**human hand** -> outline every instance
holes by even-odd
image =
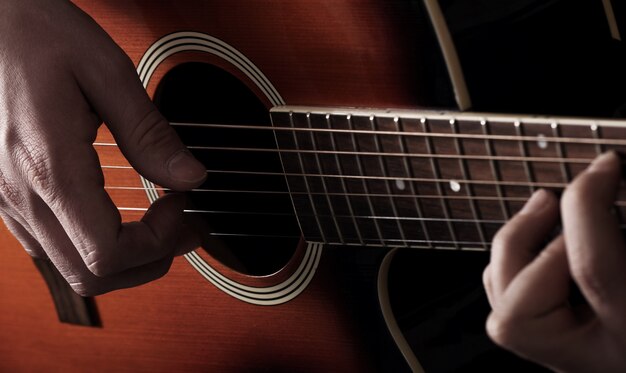
[[[140,173],[157,184],[180,191],[190,189],[202,183],[207,171],[187,150],[175,133],[150,101],[137,76],[132,62],[93,20],[68,1],[36,0],[0,1],[0,168],[0,216],[31,256],[49,258],[76,292],[82,295],[93,295],[140,284],[159,278],[167,272],[175,255],[195,247],[196,239],[181,221],[185,200],[181,195],[168,195],[156,201],[140,222],[122,223],[120,214],[104,189],[104,180],[97,154],[92,145],[101,121],[106,123],[123,153]]]
[[[610,152],[599,157],[566,188],[561,201],[562,234],[541,250],[541,245],[558,222],[559,204],[555,196],[546,190],[537,191],[522,210],[499,231],[493,241],[491,261],[485,270],[483,280],[493,310],[487,321],[487,332],[496,343],[524,357],[559,371],[568,372],[626,372],[626,292],[622,289],[626,281],[626,246],[615,215],[611,212],[620,181],[620,161],[616,153]],[[578,286],[589,304],[573,306],[568,302],[571,278]]]

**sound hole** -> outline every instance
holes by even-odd
[[[188,193],[192,206],[193,220],[200,219],[207,225],[205,231],[211,231],[202,247],[212,255],[233,269],[252,275],[267,275],[275,272],[284,266],[292,256],[300,237],[300,232],[294,213],[276,147],[273,131],[266,129],[270,126],[269,111],[247,86],[223,69],[205,63],[186,63],[176,67],[166,74],[158,86],[155,96],[155,104],[171,123],[200,123],[208,126],[173,125],[177,132],[196,157],[204,163],[208,171],[208,179],[202,186]],[[242,125],[259,127],[259,129],[237,128]]]

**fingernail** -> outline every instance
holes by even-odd
[[[615,167],[615,163],[618,158],[618,154],[614,151],[610,151],[602,154],[594,159],[588,167],[586,171],[589,172],[600,172],[609,170],[613,167]]]
[[[198,182],[206,177],[206,169],[199,161],[194,158],[188,150],[181,150],[173,155],[168,162],[168,166],[167,166],[170,177],[178,181],[189,182]]]
[[[543,209],[549,201],[548,196],[549,198],[549,192],[544,189],[539,189],[532,194],[530,198],[519,212],[521,214],[525,214],[533,212],[537,212],[539,210]]]

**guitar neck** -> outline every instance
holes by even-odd
[[[289,189],[298,219],[305,238],[310,241],[346,245],[474,250],[488,250],[495,232],[520,209],[533,192],[541,187],[559,192],[600,153],[610,150],[626,151],[626,121],[611,120],[426,111],[388,111],[293,107],[278,107],[272,110],[272,120]],[[625,212],[624,191],[620,190],[616,208],[620,220]]]

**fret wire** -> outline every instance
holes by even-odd
[[[616,139],[603,139],[599,140],[584,138],[546,138],[545,142],[560,142],[576,144],[601,144],[617,146],[626,146],[626,140]],[[311,129],[295,127],[291,128],[287,127],[262,127],[248,126],[251,128],[278,131],[307,132],[323,132],[350,133],[350,130],[317,128]],[[410,132],[381,131],[379,135],[390,135],[410,137],[430,137],[435,138],[440,137],[444,138],[455,137],[451,134],[431,132],[432,133]],[[539,139],[535,136],[523,136],[523,137],[504,135],[492,135],[488,138],[492,140],[535,142]],[[467,134],[461,134],[458,138],[482,140],[486,138],[481,135]],[[106,143],[97,141],[92,144],[95,146],[110,146],[117,147],[117,143]],[[354,134],[372,134],[372,130],[355,130]],[[242,128],[248,128],[245,126],[238,126],[234,125],[225,127]]]
[[[602,138],[601,128],[594,123],[590,127],[591,132],[593,138],[598,139]],[[619,208],[619,204],[616,203],[612,208],[614,212],[618,218],[620,222],[624,222],[624,214],[622,213],[622,209]],[[596,144],[595,149],[596,157],[600,155],[606,151],[606,147],[602,144]]]
[[[479,235],[481,241],[485,241],[485,236],[484,228],[481,222],[479,222],[479,216],[476,205],[474,200],[470,198],[469,200],[470,208],[474,217],[476,221],[476,228]],[[464,179],[468,179],[469,174],[467,164],[465,160],[459,158],[459,165]],[[460,142],[458,138],[455,138],[455,147],[458,154],[460,155],[464,154],[464,148]],[[474,197],[473,185],[466,185],[466,193],[468,197]],[[451,121],[451,125],[454,133],[458,133],[458,127],[455,122]]]
[[[434,179],[440,179],[440,171],[439,166],[434,159],[430,159],[431,168],[433,172]],[[449,218],[449,210],[447,200],[441,199],[440,201],[445,219],[448,220]],[[426,137],[425,141],[427,149],[429,154],[434,154],[432,140],[430,137]],[[452,222],[447,221],[447,226],[450,233],[453,241],[457,241],[457,238],[455,230],[451,223]],[[430,127],[427,119],[421,119],[420,122],[422,125],[422,129],[425,133],[430,131]],[[444,195],[440,182],[435,183],[438,194]]]
[[[495,185],[497,195],[500,200],[500,206],[502,210],[503,216],[508,220],[511,216],[508,204],[504,200],[504,195],[501,184]],[[498,167],[493,159],[490,159],[489,163],[490,163],[491,170],[495,180],[499,182],[502,181],[500,172]],[[495,153],[493,146],[493,142],[485,139],[485,146],[489,157]],[[490,133],[490,122],[483,120],[481,123],[483,133],[488,134]]]
[[[346,202],[349,212],[352,217],[352,222],[356,232],[359,242],[363,243],[363,238],[361,232],[361,230],[354,217],[354,211],[351,200],[347,191],[345,179],[341,178],[340,181]],[[339,174],[343,174],[344,172],[342,163],[340,162],[338,154],[335,154],[334,157],[337,167]],[[335,138],[335,133],[330,133],[330,137],[331,145],[333,149],[337,149]],[[326,124],[329,129],[332,128],[331,120],[330,119],[330,115],[326,115]],[[334,193],[330,195],[335,195]]]
[[[530,194],[534,193],[536,189],[534,185],[532,185],[536,180],[528,162],[524,160],[523,164],[525,172],[529,181],[531,182],[531,186],[529,184]],[[519,141],[519,148],[521,156],[525,159],[527,156],[528,151],[527,150],[527,146],[526,142]],[[524,132],[523,123],[518,121],[514,125],[517,134],[519,138],[520,137],[524,136]]]
[[[308,198],[311,205],[320,234],[323,240],[326,241],[326,237],[319,219],[317,216],[317,212],[316,207],[311,194],[310,193],[310,189],[308,181],[308,176],[304,173],[305,171],[304,163],[300,154],[297,154],[298,159],[300,167],[303,172],[302,176],[303,176],[306,191],[308,194]],[[294,143],[296,147],[299,147],[296,132],[292,132]],[[290,112],[289,118],[291,127],[296,127],[293,119],[293,116]],[[284,173],[286,177],[291,175]],[[292,176],[297,176],[297,174],[296,174]]]
[[[602,136],[602,128],[596,125],[597,124],[592,124],[590,128],[592,133],[592,137],[599,141],[595,145],[597,155],[599,155],[605,152],[606,151],[606,147],[607,146],[602,143],[601,144]]]
[[[564,177],[564,181],[569,183],[572,180],[570,171],[566,163],[561,163],[560,165],[562,176]],[[556,121],[551,126],[554,137],[560,137],[560,127]],[[565,153],[562,143],[557,143],[556,145],[557,154],[559,158],[563,158]]]
[[[404,162],[405,173],[408,177],[413,178],[414,176],[413,170],[411,166],[410,166],[406,157],[403,157]],[[414,203],[415,207],[418,217],[422,218],[423,216],[421,205],[419,198],[413,198]],[[424,221],[419,221],[426,240],[428,243],[430,240],[430,234],[428,230],[427,226]],[[405,137],[399,137],[399,143],[401,152],[406,153],[408,148]],[[396,124],[398,131],[404,130],[404,126],[403,122],[399,117],[398,120],[393,119]],[[416,195],[414,183],[410,182],[406,184],[408,184],[412,195]]]
[[[367,200],[368,206],[373,215],[375,212],[372,201],[369,195],[370,195],[369,187],[367,184],[366,179],[369,179],[364,177],[365,178],[361,178],[362,185],[366,194],[368,194]],[[356,155],[356,161],[357,167],[360,175],[365,175],[360,156]],[[350,137],[355,151],[359,151],[359,146],[356,140],[355,132],[350,132]],[[377,220],[374,220],[375,229],[382,244],[383,240],[382,232]],[[353,124],[351,116],[348,116],[347,118],[348,128],[351,130],[355,129]]]
[[[337,231],[340,241],[344,243],[343,235],[342,231],[339,226],[330,196],[328,194],[328,190],[326,180],[323,176],[320,180],[322,184],[322,188],[331,213],[331,217]],[[315,159],[317,167],[320,172],[324,172],[321,162],[319,158],[319,153],[315,153]],[[315,150],[318,148],[313,132],[310,132],[309,134],[312,146]],[[308,128],[312,128],[311,120],[309,115],[307,113],[306,119]]]
[[[392,211],[394,216],[398,216],[397,206],[394,199],[392,195],[392,190],[390,186],[391,181],[386,179],[385,186],[387,192],[390,196],[388,197]],[[387,167],[382,157],[378,157],[379,165],[384,176],[388,176],[389,174]],[[375,147],[378,152],[382,152],[382,148],[380,143],[378,133],[373,136]],[[397,221],[397,226],[402,240],[406,240],[406,235],[400,222],[401,221]],[[378,127],[376,120],[373,115],[370,119],[370,125],[373,131],[377,131]]]

